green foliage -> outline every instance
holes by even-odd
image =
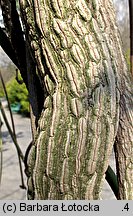
[[[10,103],[11,103],[11,106],[14,105],[20,104],[20,108],[19,113],[23,114],[24,115],[29,116],[29,108],[28,93],[27,89],[24,83],[23,84],[19,84],[14,77],[13,79],[12,79],[7,83],[6,88],[7,86],[7,91]],[[19,80],[22,79],[20,75],[19,76]]]
[[[11,81],[12,76],[13,78],[15,74],[15,66],[10,62],[6,62],[6,61],[5,59],[5,63],[4,60],[5,58],[6,60],[6,55],[4,58],[3,56],[2,62],[2,66],[0,61],[0,69],[4,82],[5,83],[7,83],[10,79]],[[1,81],[0,82],[0,97],[4,97],[5,96],[3,88]],[[3,51],[1,55],[0,53],[0,57],[5,55],[3,53]]]
[[[0,98],[3,97],[4,97],[4,93],[3,88],[0,82]]]

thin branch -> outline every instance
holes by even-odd
[[[5,52],[15,65],[19,68],[19,65],[17,59],[16,60],[14,49],[12,47],[11,43],[9,39],[1,27],[0,28],[0,45]]]
[[[0,77],[4,91],[7,101],[10,115],[11,119],[13,134],[16,141],[17,144],[17,139],[16,135],[15,126],[12,113],[9,100],[7,92],[4,81],[0,70]],[[20,157],[18,149],[17,149],[19,164],[21,177],[22,185],[20,187],[24,189],[26,188],[24,184],[23,171],[22,170],[21,157]]]
[[[10,115],[11,119],[12,127],[15,138],[16,138],[15,126],[12,113],[9,100],[7,92],[4,81],[0,70],[0,77],[4,91],[8,105]]]
[[[19,15],[16,8],[16,1],[14,0],[1,0],[1,6],[4,23],[7,35],[8,35],[11,45],[14,51],[15,55],[14,55],[17,60],[17,66],[19,69],[23,79],[27,87],[27,76],[26,57],[26,50],[24,37],[21,25],[19,18]]]
[[[119,190],[118,186],[117,177],[114,172],[110,166],[108,166],[108,168],[106,172],[105,177],[106,180],[110,186],[116,197],[117,199],[118,197],[118,190]]]
[[[22,160],[23,161],[24,161],[24,157],[22,152],[14,136],[14,134],[8,122],[4,109],[2,104],[0,100],[0,109],[4,120],[10,134],[13,141],[20,156]]]

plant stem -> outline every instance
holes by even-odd
[[[110,186],[116,197],[117,199],[118,197],[118,186],[117,177],[114,172],[110,166],[108,166],[108,169],[107,169],[105,178],[108,183]]]
[[[12,131],[11,129],[7,119],[3,108],[2,103],[0,104],[1,108],[1,111],[7,127],[10,134],[16,147],[18,155],[19,164],[21,177],[22,185],[20,187],[25,189],[26,188],[24,184],[23,171],[22,169],[21,158],[23,162],[24,161],[24,157],[22,152],[17,142],[17,139],[15,130],[15,126],[12,113],[9,100],[7,92],[4,81],[0,70],[0,76],[2,84],[4,91],[7,101],[10,115],[12,126]]]

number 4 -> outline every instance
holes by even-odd
[[[127,210],[128,212],[129,208],[128,203],[126,203],[125,207],[124,205],[124,210]]]

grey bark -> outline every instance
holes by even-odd
[[[118,143],[122,144],[121,137],[121,125],[118,118],[123,117],[122,106],[125,90],[123,86],[130,89],[130,87],[124,85],[127,80],[127,70],[121,49],[121,44],[117,28],[115,22],[115,17],[111,1],[90,1],[61,1],[20,1],[22,11],[25,25],[28,30],[29,41],[29,45],[36,63],[38,71],[48,94],[44,101],[44,108],[41,115],[35,144],[32,147],[29,157],[29,192],[32,191],[30,199],[98,199],[102,184],[103,177],[107,167],[110,154],[117,135]],[[127,173],[125,160],[120,164],[121,153],[119,149],[118,163],[120,167],[124,168],[124,173],[131,174],[130,169]],[[129,134],[124,134],[124,139],[129,147],[131,140]],[[131,182],[124,179],[121,171],[123,186],[126,184],[131,187]],[[131,197],[129,190],[127,192],[127,186],[125,186],[127,198]],[[130,158],[129,163],[131,160],[131,152],[125,156]],[[130,90],[125,94],[129,96]],[[126,112],[130,110],[126,106]],[[123,127],[127,127],[125,122]],[[121,197],[126,194],[122,193]],[[116,144],[116,148],[120,145]]]

